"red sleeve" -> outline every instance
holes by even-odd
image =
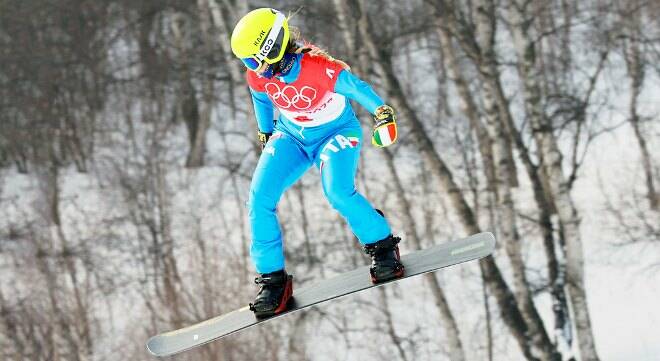
[[[261,80],[255,72],[247,70],[246,73],[246,79],[247,83],[252,90],[259,92],[265,92],[264,82]]]

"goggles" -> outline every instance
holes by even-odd
[[[285,32],[283,25],[286,18],[281,12],[277,12],[275,22],[266,39],[262,44],[259,53],[240,59],[248,69],[255,71],[262,67],[264,62],[272,64],[279,60],[281,51],[284,44],[283,43]]]

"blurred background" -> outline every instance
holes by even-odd
[[[254,7],[273,7],[291,15],[290,24],[300,28],[304,38],[344,61],[398,111],[400,136],[396,145],[379,150],[364,142],[357,188],[388,216],[406,253],[485,230],[496,234],[499,246],[494,256],[341,299],[259,326],[177,356],[170,360],[660,360],[657,301],[660,295],[660,3],[655,0],[436,0],[387,1],[83,0],[0,0],[0,360],[151,360],[143,344],[149,336],[195,323],[246,305],[258,291],[249,257],[250,233],[245,205],[250,179],[260,153],[254,116],[241,64],[230,52],[229,37],[236,21]],[[281,199],[279,213],[286,240],[287,266],[298,288],[369,263],[344,221],[323,199],[318,172],[312,170]],[[372,117],[356,104],[367,137]]]

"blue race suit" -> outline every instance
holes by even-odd
[[[305,54],[298,54],[287,75],[265,79],[248,70],[247,76],[260,132],[273,133],[262,152],[252,179],[248,204],[252,235],[251,256],[257,270],[261,274],[282,270],[285,266],[281,229],[276,214],[276,206],[283,192],[290,187],[313,165],[320,171],[324,194],[331,206],[343,216],[361,244],[370,244],[385,238],[392,233],[387,222],[357,190],[354,183],[362,140],[362,131],[358,120],[350,104],[349,99],[355,100],[373,114],[376,108],[384,103],[368,84],[361,80],[337,63],[324,57]],[[278,109],[280,113],[277,123],[273,124],[274,107]]]

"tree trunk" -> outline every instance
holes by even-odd
[[[381,48],[375,47],[373,31],[368,21],[361,21],[358,25],[360,36],[372,59],[372,63],[384,74],[383,83],[389,94],[393,104],[400,114],[400,119],[406,119],[416,140],[416,146],[424,160],[428,163],[432,172],[437,178],[448,196],[467,234],[479,233],[480,229],[473,212],[467,203],[459,186],[455,183],[452,173],[435,149],[433,143],[424,129],[423,125],[409,104],[396,77],[388,54]],[[502,318],[518,342],[524,355],[530,360],[536,360],[529,347],[529,341],[528,329],[512,294],[492,256],[488,256],[479,262],[485,277],[485,281],[498,302]],[[365,13],[364,7],[361,2],[361,13]]]
[[[531,19],[528,14],[522,12],[525,8],[522,4],[514,3],[510,8],[509,16],[512,21],[512,29],[515,49],[519,60],[519,67],[522,79],[527,114],[537,146],[541,155],[542,164],[546,172],[549,185],[554,197],[559,219],[563,230],[566,243],[566,270],[567,284],[573,308],[580,353],[584,361],[594,361],[599,360],[596,350],[587,303],[584,285],[584,265],[583,252],[579,226],[580,220],[570,194],[570,185],[564,174],[562,167],[562,155],[559,149],[552,125],[544,116],[541,100],[542,95],[536,69],[536,51],[534,39],[530,33]]]
[[[448,62],[452,78],[455,82],[464,105],[464,110],[477,132],[481,157],[484,163],[484,170],[489,186],[489,190],[494,194],[498,204],[502,232],[500,237],[505,243],[507,252],[512,263],[516,288],[516,298],[522,308],[526,323],[531,327],[530,332],[532,339],[536,339],[535,346],[543,351],[535,352],[545,355],[544,359],[552,359],[557,357],[553,351],[539,315],[533,303],[525,273],[525,266],[521,256],[520,241],[515,220],[515,211],[510,186],[516,183],[510,179],[509,154],[506,150],[509,146],[505,140],[509,135],[503,134],[506,128],[501,124],[500,115],[493,97],[486,97],[486,118],[488,122],[488,127],[484,127],[478,118],[478,110],[462,73],[459,67],[448,29],[438,24],[437,28],[441,44]],[[492,94],[492,90],[484,93]]]
[[[437,26],[442,46],[446,49],[447,56],[454,57],[452,49],[448,46],[450,34],[454,34],[479,70],[483,85],[488,134],[481,137],[494,140],[490,147],[480,147],[483,159],[494,159],[496,172],[486,170],[486,177],[493,186],[489,188],[494,192],[499,210],[496,214],[501,217],[497,223],[502,225],[501,238],[504,242],[513,267],[517,299],[522,309],[524,318],[530,330],[535,351],[543,359],[556,359],[560,357],[552,344],[532,299],[525,273],[525,266],[521,256],[520,242],[515,219],[515,211],[510,187],[517,184],[516,175],[509,166],[512,162],[509,139],[513,139],[520,152],[527,169],[531,173],[533,184],[537,185],[536,169],[533,165],[514,125],[500,82],[500,77],[494,50],[495,22],[495,13],[494,4],[490,1],[481,1],[475,4],[477,9],[476,24],[473,34],[471,29],[464,28],[454,15],[455,11],[445,3],[442,9],[435,8],[439,19]],[[546,229],[546,234],[553,235],[549,215],[545,224],[551,227]],[[463,99],[471,97],[468,88],[460,93]],[[548,260],[555,261],[554,250],[551,246]],[[459,90],[462,86],[459,81],[462,77],[454,74]],[[535,196],[539,197],[539,187],[535,187]],[[452,66],[455,72],[459,71],[458,67]],[[549,245],[553,246],[551,236]],[[541,200],[546,198],[541,194]],[[471,110],[468,115],[475,112]]]
[[[640,116],[637,108],[638,98],[642,90],[645,73],[645,65],[643,57],[640,50],[639,37],[643,36],[640,29],[640,21],[638,11],[633,11],[632,13],[624,15],[626,24],[630,33],[625,56],[626,63],[631,86],[631,94],[629,100],[629,120],[631,124],[640,149],[647,190],[647,197],[649,201],[651,209],[658,210],[658,203],[660,200],[660,194],[655,190],[652,161],[640,122]]]
[[[457,361],[462,361],[466,359],[465,354],[460,338],[460,333],[456,322],[443,291],[436,278],[432,275],[425,275],[425,281],[430,288],[434,297],[435,303],[440,315],[442,324],[445,328],[448,341],[449,354],[451,359]],[[384,156],[395,186],[395,194],[399,204],[399,208],[403,213],[404,232],[407,236],[406,242],[410,241],[413,245],[413,249],[422,249],[421,240],[416,228],[410,205],[405,196],[405,189],[397,172],[394,163],[394,158],[391,152],[387,149],[383,149]],[[337,12],[341,14],[340,18],[344,19],[344,23],[340,24],[342,29],[349,29],[348,18],[345,12],[347,5],[345,0],[335,0],[334,3]],[[369,21],[366,16],[366,12],[362,10],[361,15],[362,19],[357,24],[364,24]],[[356,68],[359,70],[367,69],[369,63],[361,63]],[[405,360],[405,354],[399,346],[398,350],[403,360]],[[360,2],[360,8],[364,9],[364,3]],[[349,36],[345,32],[344,36]]]
[[[433,294],[435,303],[441,317],[442,323],[446,331],[450,358],[453,361],[461,361],[466,360],[464,349],[460,337],[460,332],[443,290],[433,274],[424,275],[425,281]],[[409,202],[405,197],[406,191],[396,169],[392,153],[387,149],[383,149],[383,153],[386,158],[387,165],[393,177],[393,182],[395,186],[395,193],[403,214],[404,233],[407,235],[406,242],[412,243],[414,249],[422,249],[421,239],[415,226],[415,222],[411,212],[412,208]]]
[[[247,2],[238,1],[237,6],[233,6],[226,1],[222,1],[222,5],[219,5],[216,0],[207,0],[211,15],[212,23],[222,36],[217,39],[227,39],[230,37],[234,23],[239,21],[240,17],[248,12]],[[239,84],[240,86],[236,87],[237,91],[235,97],[244,100],[246,104],[247,114],[254,119],[254,110],[251,101],[251,96],[246,85],[245,68],[242,66],[240,61],[233,56],[229,41],[219,41],[220,46],[224,60],[229,70],[230,84]],[[247,123],[251,134],[256,134],[257,130],[257,126],[256,121],[251,121]],[[255,135],[254,149],[255,154],[259,155],[260,151]],[[222,12],[230,13],[229,21],[234,20],[232,24],[228,23]]]
[[[493,158],[495,162],[496,185],[495,192],[498,210],[500,229],[500,240],[503,241],[512,266],[516,298],[521,308],[521,312],[529,330],[532,353],[542,360],[560,360],[561,356],[556,352],[548,336],[541,318],[534,304],[525,272],[525,266],[521,252],[521,242],[516,223],[516,214],[511,187],[517,184],[514,173],[509,165],[513,162],[506,122],[503,117],[510,118],[507,104],[500,100],[504,98],[501,89],[494,48],[495,24],[495,6],[493,2],[488,0],[478,1],[476,36],[480,39],[481,49],[479,68],[485,81],[484,88],[484,102],[488,133],[493,142]]]
[[[467,82],[459,65],[455,47],[453,46],[450,34],[447,28],[442,26],[443,17],[437,16],[436,21],[435,28],[439,38],[444,57],[444,61],[449,72],[449,77],[454,81],[461,100],[461,109],[468,118],[472,129],[476,132],[480,153],[484,168],[489,190],[494,190],[495,174],[495,170],[494,161],[492,157],[493,140],[488,133],[480,118],[479,110],[475,102]]]

